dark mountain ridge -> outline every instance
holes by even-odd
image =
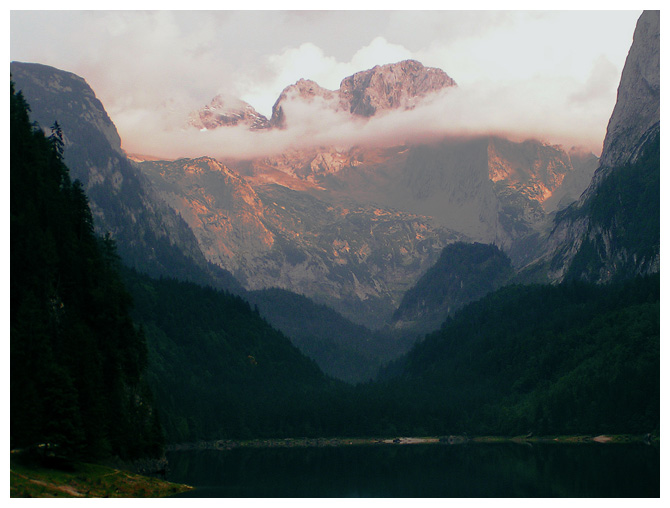
[[[31,105],[31,118],[46,130],[57,120],[62,129],[64,140],[64,160],[70,169],[72,177],[80,181],[88,197],[95,222],[96,231],[100,234],[110,233],[117,242],[119,253],[126,264],[155,275],[181,276],[203,284],[214,284],[222,288],[240,291],[242,287],[229,274],[206,261],[191,231],[181,218],[158,199],[145,177],[133,167],[121,148],[121,142],[115,127],[109,118],[102,105],[84,79],[71,73],[40,64],[12,62],[10,68],[13,81]]]
[[[404,296],[400,305],[393,315],[393,326],[397,328],[411,327],[417,333],[425,333],[438,329],[445,320],[464,305],[481,298],[509,282],[514,274],[510,259],[494,245],[470,244],[458,242],[445,247],[439,259]]]
[[[540,240],[532,261],[521,273],[537,280],[562,281],[568,276],[596,282],[605,282],[638,274],[653,273],[660,271],[660,121],[659,47],[660,31],[660,11],[645,11],[639,19],[632,44],[623,70],[615,107],[607,129],[600,164],[588,188],[571,208],[557,215],[548,233]]]

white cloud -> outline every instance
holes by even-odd
[[[353,55],[350,66],[355,72],[372,68],[377,65],[383,65],[413,58],[413,54],[407,49],[401,45],[389,43],[384,37],[378,36],[369,45],[360,49]]]
[[[269,55],[266,60],[266,67],[271,80],[249,84],[250,91],[242,95],[242,99],[250,103],[261,113],[269,117],[274,103],[284,88],[302,79],[311,79],[324,88],[331,90],[338,89],[343,78],[356,73],[376,66],[412,58],[411,52],[402,46],[389,43],[384,37],[375,37],[369,44],[361,48],[354,54],[349,62],[340,62],[332,56],[327,56],[321,48],[311,42],[306,42],[297,47],[286,48],[282,53]]]
[[[413,128],[419,135],[431,127],[442,133],[458,128],[482,132],[494,129],[535,134],[555,143],[575,137],[598,151],[616,98],[616,88],[639,11],[332,11],[11,11],[10,58],[56,66],[84,77],[104,104],[129,150],[161,156],[234,152],[277,149],[295,142],[308,131],[295,128],[282,132],[248,134],[240,129],[224,129],[198,136],[180,130],[190,111],[206,104],[218,93],[232,94],[245,99],[266,116],[283,88],[302,78],[312,79],[327,89],[337,89],[342,78],[375,65],[413,58],[446,71],[461,87],[443,104],[434,105],[433,114],[420,108],[401,118],[394,113],[353,127],[339,117],[324,113],[318,122],[309,122],[309,139],[332,140],[338,135],[351,139],[402,139]],[[322,123],[322,133],[313,131]]]

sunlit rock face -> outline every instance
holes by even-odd
[[[315,111],[326,109],[335,112],[342,112],[358,117],[370,117],[380,112],[398,109],[410,109],[419,104],[423,98],[457,85],[442,69],[426,67],[414,60],[407,60],[398,63],[379,66],[357,73],[344,79],[338,90],[332,91],[324,88],[312,80],[302,79],[284,89],[273,106],[270,120],[257,112],[247,103],[238,99],[220,96],[215,97],[211,104],[191,114],[189,125],[202,129],[212,129],[225,126],[244,125],[251,129],[284,128],[287,124],[286,102],[291,102],[313,107]]]
[[[421,63],[414,60],[408,60],[393,64],[376,66],[372,69],[360,72],[346,78],[341,82],[339,92],[340,104],[352,114],[366,117],[370,117],[381,111],[402,108],[409,109],[418,103],[420,99],[432,93],[451,87],[456,86],[456,82],[440,69],[424,67]]]
[[[244,126],[252,130],[264,129],[270,127],[270,123],[266,117],[258,112],[249,104],[237,98],[221,95],[217,95],[208,105],[197,111],[191,114],[188,123],[191,126],[203,130],[211,130],[219,127],[232,126]]]
[[[182,159],[174,161],[144,161],[138,167],[150,180],[163,201],[188,223],[208,261],[228,270],[250,290],[277,287],[292,290],[328,304],[357,322],[379,327],[398,304],[404,292],[435,262],[443,246],[465,237],[433,223],[430,218],[373,205],[327,201],[309,192],[302,192],[272,183],[252,185],[232,169],[211,158],[198,159]]]
[[[273,182],[298,190],[306,191],[332,201],[353,200],[361,204],[373,203],[431,217],[444,227],[457,231],[474,240],[495,244],[507,250],[520,238],[533,232],[545,222],[548,215],[574,201],[585,189],[598,162],[595,156],[577,151],[567,152],[560,147],[530,140],[520,143],[496,137],[480,137],[468,139],[445,139],[439,142],[391,147],[358,147],[348,148],[326,147],[286,151],[280,154],[251,161],[239,166],[252,185]]]

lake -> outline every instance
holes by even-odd
[[[360,497],[484,498],[509,497],[660,497],[660,447],[641,444],[584,443],[580,444],[529,444],[507,443],[485,444],[472,442],[467,444],[375,445],[327,447],[263,448],[236,448],[229,450],[174,451],[167,454],[169,465],[168,480],[197,487],[185,495],[191,497],[258,497],[281,498],[329,497],[333,498]]]

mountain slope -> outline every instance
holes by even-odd
[[[459,432],[516,435],[530,431],[543,435],[566,433],[644,433],[660,428],[660,278],[655,275],[615,284],[601,285],[571,282],[558,285],[509,286],[465,307],[443,325],[441,330],[429,336],[385,373],[392,378],[378,387],[380,394],[391,392],[399,405],[414,408],[405,412],[406,425],[423,425],[430,428],[429,432]]]
[[[432,264],[445,244],[463,237],[445,229],[434,226],[428,218],[372,206],[324,201],[316,195],[292,190],[276,184],[251,186],[245,178],[217,160],[206,158],[171,161],[146,161],[138,166],[151,181],[161,199],[189,224],[209,262],[228,270],[250,290],[277,287],[303,294],[321,303],[326,303],[353,321],[372,327],[381,325],[409,286]]]
[[[320,430],[317,424],[331,386],[338,386],[330,380],[282,334],[271,327],[241,298],[220,291],[166,278],[158,280],[133,272],[126,272],[125,277],[135,303],[134,318],[144,327],[149,353],[148,377],[155,394],[168,442],[180,443],[202,439],[277,437],[308,435]]]
[[[263,290],[250,292],[248,296],[249,302],[257,307],[261,315],[287,336],[306,355],[315,360],[323,372],[333,377],[353,384],[369,381],[377,376],[380,367],[409,350],[415,339],[416,334],[402,334],[386,329],[373,332],[367,328],[353,323],[327,306],[317,304],[306,297],[281,289],[271,288]]]
[[[157,276],[167,274],[238,291],[242,288],[229,274],[206,262],[192,233],[183,220],[157,198],[145,178],[134,168],[121,149],[121,142],[115,127],[92,90],[82,78],[71,73],[40,64],[12,62],[10,68],[17,88],[31,105],[32,117],[44,130],[57,121],[62,129],[64,142],[64,159],[74,178],[80,180],[89,199],[97,231],[102,234],[109,232],[116,241],[119,252],[125,263]]]
[[[645,11],[638,21],[632,45],[623,70],[616,105],[609,123],[600,164],[588,188],[577,202],[556,217],[549,235],[540,243],[541,247],[523,273],[539,280],[561,281],[568,277],[601,282],[658,271],[660,263],[660,185],[660,120],[659,53],[660,15],[658,11]]]
[[[514,272],[508,257],[493,245],[476,244],[467,244],[458,242],[445,247],[439,259],[404,296],[400,305],[393,315],[394,326],[403,328],[410,326],[419,333],[425,333],[437,329],[451,315],[466,304],[479,299],[502,286],[510,280]]]
[[[24,97],[14,92],[12,83],[10,103],[11,160],[10,169],[11,276],[10,299],[11,377],[10,442],[12,447],[45,447],[58,456],[103,457],[114,455],[127,459],[161,455],[162,435],[151,393],[143,380],[148,358],[144,336],[130,318],[130,298],[121,282],[113,241],[95,236],[92,215],[81,184],[70,180],[69,171],[62,158],[63,140],[57,125],[49,138],[31,126]]]

